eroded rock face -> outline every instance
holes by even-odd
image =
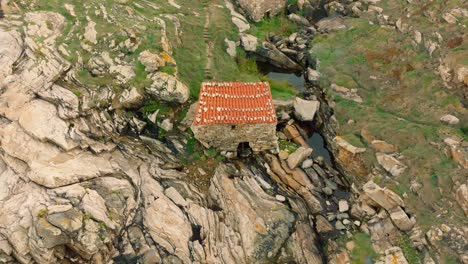
[[[2,83],[4,78],[12,73],[12,66],[17,59],[18,59],[21,54],[22,50],[21,48],[22,42],[20,35],[17,31],[10,31],[8,32],[0,28],[0,65],[2,65],[0,72],[0,83]]]
[[[258,22],[266,16],[274,16],[280,13],[285,7],[287,0],[263,0],[259,1],[243,0],[235,0],[236,4],[240,6],[251,20]]]

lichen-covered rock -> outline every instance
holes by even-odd
[[[183,103],[187,101],[189,97],[189,88],[183,83],[173,76],[166,73],[160,72],[156,72],[151,78],[153,81],[152,85],[146,88],[146,92],[150,95],[158,99],[168,102]]]
[[[120,96],[119,99],[120,104],[125,108],[129,108],[130,109],[139,107],[143,102],[144,98],[144,97],[137,88],[134,87],[129,90],[124,90]]]

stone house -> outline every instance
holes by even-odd
[[[193,123],[191,127],[196,139],[202,143],[205,147],[213,147],[221,151],[237,153],[239,146],[248,146],[255,152],[265,151],[268,150],[274,152],[278,151],[278,139],[276,135],[276,129],[277,119],[269,84],[265,82],[203,82],[201,86],[200,92]]]

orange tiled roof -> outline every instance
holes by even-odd
[[[266,82],[203,82],[201,86],[194,122],[195,125],[224,124],[248,124],[271,123],[277,123],[276,115],[269,84]]]

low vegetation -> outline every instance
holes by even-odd
[[[353,236],[353,241],[355,245],[354,249],[352,250],[350,255],[352,263],[353,264],[374,263],[375,258],[377,257],[377,253],[373,249],[371,240],[369,235],[364,233],[358,233]]]
[[[253,24],[248,32],[248,33],[253,35],[262,40],[264,39],[271,33],[282,36],[288,36],[293,33],[298,31],[298,25],[288,19],[284,14],[280,14],[280,15],[269,18],[264,19],[259,22]]]
[[[460,127],[451,127],[441,123],[439,119],[443,114],[452,113],[462,117],[466,116],[459,99],[445,89],[439,78],[434,72],[435,59],[429,56],[424,48],[413,46],[411,37],[387,28],[369,24],[367,19],[346,19],[352,29],[317,37],[313,41],[312,53],[320,62],[319,71],[325,76],[322,85],[328,87],[333,83],[355,90],[364,98],[364,103],[356,103],[346,99],[328,89],[327,95],[336,102],[335,110],[340,126],[339,133],[356,146],[371,148],[361,136],[361,129],[365,128],[375,137],[397,146],[403,161],[408,167],[404,174],[396,178],[381,179],[381,183],[393,189],[401,195],[409,195],[406,200],[423,228],[428,228],[434,224],[427,212],[439,211],[449,221],[460,222],[464,218],[463,213],[457,206],[449,205],[453,191],[454,182],[462,180],[465,175],[443,151],[443,139],[450,135],[466,138],[466,117]],[[416,193],[411,192],[409,186],[413,180],[422,184],[423,188]],[[371,151],[367,151],[366,161],[369,167],[376,164],[376,160]]]

